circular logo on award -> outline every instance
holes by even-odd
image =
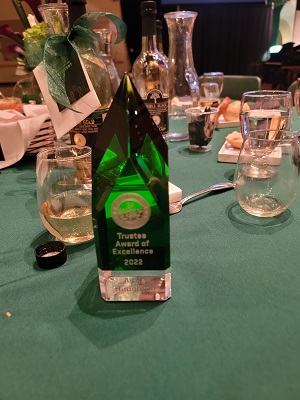
[[[127,193],[121,195],[115,200],[113,202],[111,208],[111,213],[113,221],[119,226],[126,229],[136,229],[140,228],[146,224],[149,220],[151,215],[151,209],[147,202],[141,195],[134,193]]]
[[[77,134],[74,134],[73,138],[75,145],[81,146],[85,146],[86,144],[86,139],[84,135],[79,133],[75,133]]]

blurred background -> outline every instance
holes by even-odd
[[[262,79],[263,87],[270,88],[287,89],[290,83],[297,78],[300,73],[300,28],[299,20],[300,0],[278,0],[271,2],[264,0],[184,0],[180,1],[172,0],[157,0],[158,11],[157,18],[162,20],[163,28],[163,40],[164,52],[168,54],[168,34],[166,25],[163,15],[167,12],[181,9],[197,11],[198,15],[194,26],[193,43],[194,62],[198,75],[208,71],[221,71],[225,74],[234,74],[257,75]],[[87,0],[87,11],[103,11],[110,12],[122,18],[127,25],[128,31],[125,41],[113,47],[112,51],[115,64],[120,76],[126,71],[130,71],[133,63],[141,49],[140,0]],[[17,62],[7,55],[0,52],[0,91],[5,95],[11,95],[12,86],[21,78],[15,74]],[[10,0],[1,0],[1,12],[0,25],[6,23],[12,26],[15,31],[22,31],[22,25]],[[4,39],[0,39],[0,49],[4,49],[6,43]],[[24,8],[30,12],[29,6],[23,2]]]

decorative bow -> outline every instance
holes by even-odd
[[[80,49],[83,45],[86,47],[92,47],[96,55],[101,57],[100,53],[94,44],[95,40],[105,42],[97,33],[90,29],[92,25],[99,21],[102,17],[106,17],[113,23],[116,28],[117,35],[113,44],[119,43],[124,39],[127,29],[126,24],[119,18],[113,14],[102,12],[91,12],[83,15],[76,20],[66,36],[57,34],[51,35],[37,36],[35,41],[31,39],[25,42],[25,50],[29,65],[35,66],[43,62],[45,68],[47,73],[49,93],[55,101],[65,107],[74,111],[71,106],[65,87],[65,72],[70,66],[69,54],[72,47],[80,58]]]

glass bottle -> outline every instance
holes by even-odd
[[[48,29],[49,33],[54,34],[67,34],[69,27],[68,6],[64,3],[50,3],[46,4],[38,5],[38,9]]]
[[[157,125],[163,137],[166,139],[168,135],[168,67],[166,61],[157,48],[156,37],[156,1],[143,1],[141,4],[142,28],[142,49],[140,54],[135,61],[133,65],[132,72],[135,85],[141,97],[145,103],[154,121]]]
[[[159,130],[129,77],[125,74],[100,130],[92,153],[93,177],[93,191],[92,209],[101,295],[107,301],[166,301],[171,295],[170,244],[169,206],[168,187],[168,147]]]
[[[99,109],[103,110],[107,110],[111,101],[110,86],[110,80],[108,71],[104,61],[97,53],[95,43],[91,41],[87,42],[83,40],[78,43],[76,43],[82,60],[101,104]],[[65,0],[68,5],[69,19],[70,27],[81,16],[86,13],[86,0]]]
[[[94,31],[102,38],[103,42],[99,41],[97,43],[98,48],[106,64],[109,73],[111,86],[111,97],[113,98],[117,90],[120,83],[120,79],[112,56],[112,48],[111,50],[112,42],[112,31],[106,28],[94,29]]]
[[[200,95],[198,77],[194,65],[192,47],[192,38],[194,23],[198,12],[188,11],[177,11],[164,14],[165,19],[168,27],[169,39],[169,55],[168,59],[169,75],[169,139],[172,141],[188,140],[188,129],[186,120],[185,109],[198,106]]]
[[[80,146],[88,146],[93,147],[100,126],[103,120],[103,114],[106,113],[111,101],[110,78],[105,62],[98,54],[95,43],[91,41],[87,43],[84,39],[79,42],[76,42],[77,49],[92,83],[101,105],[95,112],[90,115],[77,125],[70,131],[71,143]],[[69,23],[71,27],[79,17],[86,13],[86,0],[66,0],[68,7]]]

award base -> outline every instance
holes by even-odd
[[[149,270],[145,271],[141,270],[135,271],[110,271],[108,270],[104,271],[99,268],[99,278],[101,295],[104,300],[109,301],[164,301],[171,297],[171,274],[168,270]]]

